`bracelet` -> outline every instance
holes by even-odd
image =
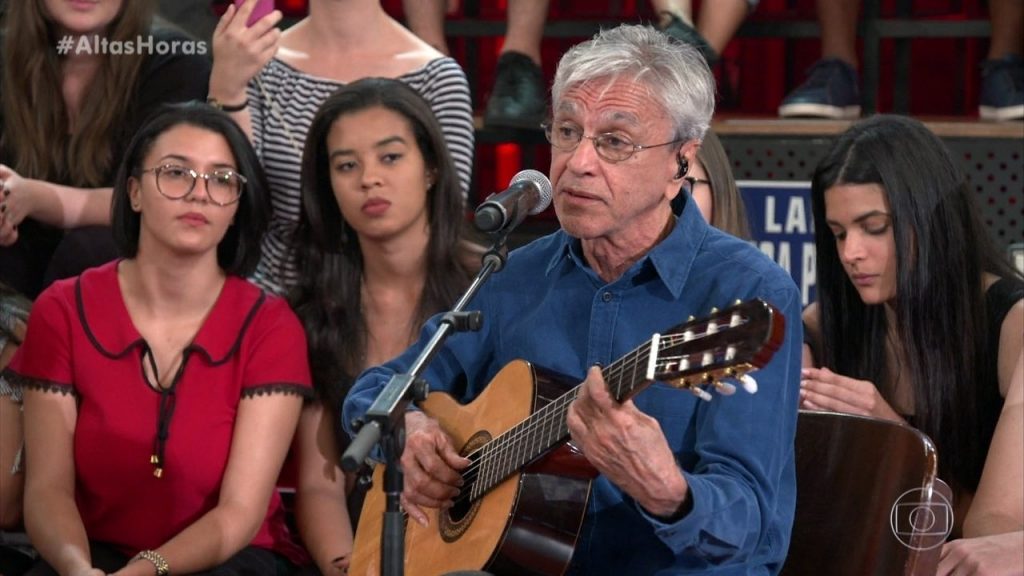
[[[247,108],[249,104],[249,99],[247,98],[240,104],[234,105],[230,105],[222,103],[215,98],[208,96],[207,101],[208,104],[225,112],[232,113],[241,111]]]
[[[170,576],[170,572],[169,565],[162,555],[153,550],[144,550],[139,552],[136,556],[132,558],[132,561],[143,559],[148,561],[154,565],[156,572],[155,571],[156,576]]]

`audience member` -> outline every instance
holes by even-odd
[[[268,188],[256,156],[245,135],[228,116],[202,103],[171,106],[153,116],[131,140],[115,181],[112,226],[122,258],[50,286],[34,304],[24,341],[4,375],[23,390],[25,415],[25,527],[43,559],[30,573],[136,576],[196,573],[217,567],[216,574],[273,573],[290,549],[275,484],[299,417],[302,398],[311,392],[303,329],[284,300],[269,296],[242,278],[256,266],[260,238],[269,219]]]
[[[32,299],[53,279],[76,275],[87,267],[109,261],[117,255],[109,228],[112,176],[127,140],[159,104],[205,97],[210,69],[209,57],[186,51],[181,33],[152,27],[153,0],[111,0],[74,5],[62,0],[9,2],[4,19],[0,125],[0,182],[0,280]],[[177,49],[164,53],[158,52],[158,44],[169,46],[178,41]]]
[[[537,128],[545,118],[546,86],[541,64],[541,45],[550,0],[507,0],[507,29],[497,63],[495,81],[485,109],[484,122],[487,127]],[[748,13],[755,8],[759,0],[716,0],[712,9],[702,9],[696,30],[693,25],[691,0],[651,0],[651,5],[658,15],[660,28],[669,35],[698,47],[710,65],[714,63]],[[410,29],[441,52],[449,53],[444,31],[444,13],[454,11],[458,0],[403,0],[403,10]]]
[[[412,87],[428,101],[443,130],[456,165],[464,201],[470,184],[474,135],[470,94],[464,72],[454,60],[441,54],[401,26],[382,9],[379,0],[352,0],[345,2],[310,0],[309,15],[282,33],[272,27],[282,18],[277,10],[248,28],[244,25],[255,3],[250,0],[237,10],[230,5],[214,34],[214,69],[209,94],[249,132],[270,178],[274,210],[271,226],[263,244],[263,256],[254,278],[263,288],[283,294],[299,280],[294,260],[294,235],[300,212],[300,162],[308,128],[318,106],[341,86],[361,78],[381,76],[398,79]]]
[[[749,13],[755,10],[760,0],[720,0],[702,3],[695,28],[692,7],[692,0],[650,0],[651,5],[658,15],[660,26],[667,34],[697,47],[710,65],[714,65]]]
[[[9,384],[2,374],[24,336],[30,303],[12,289],[0,283],[0,478],[4,478],[0,485],[0,530],[11,530],[21,527],[23,479],[21,460],[22,437],[21,392]]]
[[[433,391],[448,392],[461,402],[475,398],[504,364],[520,357],[583,382],[565,417],[566,434],[601,475],[595,480],[570,571],[579,574],[776,574],[785,558],[795,499],[793,440],[797,411],[800,350],[799,295],[789,276],[751,245],[709,226],[691,202],[676,219],[669,202],[681,190],[683,159],[691,163],[714,110],[714,79],[697,49],[673,41],[653,28],[633,25],[603,31],[568,51],[558,65],[553,83],[552,166],[555,210],[562,229],[511,253],[505,268],[486,283],[471,303],[486,318],[479,332],[458,332],[449,338],[422,375]],[[781,346],[757,377],[764,383],[757,394],[703,402],[690,393],[656,383],[621,403],[614,401],[600,370],[662,330],[734,302],[759,297],[774,303],[789,319]],[[437,421],[417,410],[406,413],[403,504],[412,525],[440,522],[437,509],[452,505],[468,463]],[[406,371],[439,325],[435,315],[416,344],[398,358],[361,374],[345,401],[342,422],[347,427],[367,409],[394,373]]]
[[[7,576],[18,576],[31,566],[33,550],[28,546],[27,538],[22,532],[22,511],[24,478],[22,462],[22,436],[21,391],[13,386],[1,375],[23,338],[30,303],[12,289],[0,282],[0,574]]]
[[[743,198],[736,184],[728,157],[717,135],[709,129],[705,134],[692,165],[688,165],[683,181],[682,192],[672,200],[673,213],[680,214],[691,197],[695,202],[705,220],[715,227],[739,238],[747,240],[751,238],[749,223]]]
[[[1024,379],[1024,362],[1018,362],[996,427],[976,494],[964,523],[964,537],[944,544],[937,576],[950,576],[965,572],[971,574],[1024,574],[1024,506],[1024,491],[1018,488],[1001,493],[1002,486],[1019,487],[1024,485],[1024,461],[1020,454],[1020,440],[1024,435],[1024,388],[1020,384]]]
[[[320,401],[306,406],[300,421],[297,441],[300,470],[296,496],[297,522],[304,540],[322,574],[342,574],[351,553],[352,532],[347,520],[345,475],[340,468],[340,453],[349,441],[340,426],[340,407],[351,384],[361,371],[397,356],[413,342],[421,326],[431,314],[450,309],[471,278],[472,253],[461,232],[463,220],[458,177],[441,129],[426,102],[412,89],[396,79],[361,79],[340,89],[322,104],[312,122],[303,160],[302,209],[297,236],[297,261],[301,279],[289,299],[306,328],[314,383]]]
[[[783,117],[816,117],[838,119],[850,119],[860,117],[861,103],[857,72],[858,60],[856,49],[859,1],[843,0],[816,0],[817,15],[821,30],[822,58],[811,67],[806,80],[783,99],[778,114]],[[982,79],[979,114],[982,119],[1003,121],[1024,119],[1024,8],[1022,0],[990,0],[988,4],[992,29],[987,58],[982,64]]]
[[[550,0],[507,0],[507,29],[497,63],[495,82],[485,109],[484,122],[487,127],[504,127],[537,129],[545,117],[546,105],[546,86],[541,64],[541,43]],[[454,8],[458,5],[448,0],[403,0],[403,9],[409,28],[418,36],[443,53],[449,53],[444,31],[444,22],[446,7]]]
[[[938,138],[916,120],[897,116],[877,116],[856,124],[839,137],[814,174],[812,193],[817,255],[818,301],[804,313],[809,345],[805,350],[805,367],[801,389],[802,407],[873,416],[907,423],[930,435],[938,448],[939,475],[953,487],[956,523],[964,520],[963,537],[984,537],[1021,562],[1020,535],[1005,541],[991,535],[1024,530],[1024,441],[1018,432],[1021,425],[1020,399],[1024,378],[1024,281],[994,246],[974,204],[974,194],[957,162]]]

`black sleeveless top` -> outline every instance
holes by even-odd
[[[1006,316],[1014,305],[1024,298],[1024,282],[1015,278],[1001,278],[985,292],[987,328],[985,349],[978,370],[978,419],[979,430],[978,445],[986,454],[1003,407],[1004,399],[1000,393],[998,378],[998,361],[1001,329]],[[976,489],[980,476],[980,469],[971,489]]]

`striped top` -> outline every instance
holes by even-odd
[[[300,177],[302,152],[307,134],[319,105],[330,95],[341,87],[343,83],[306,74],[274,57],[248,86],[254,146],[263,164],[272,193],[273,214],[269,228],[263,240],[261,258],[252,280],[269,292],[283,294],[298,282],[293,243],[300,213]],[[464,198],[467,197],[472,168],[474,139],[471,99],[467,79],[459,64],[451,57],[441,57],[430,61],[420,68],[397,78],[418,92],[427,101],[438,120],[456,167]]]

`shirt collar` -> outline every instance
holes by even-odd
[[[647,266],[651,266],[663,284],[676,298],[680,297],[687,281],[699,248],[704,241],[710,227],[701,215],[695,202],[687,201],[671,232],[644,257],[633,265],[624,277],[633,277]],[[559,230],[561,245],[554,251],[545,271],[548,275],[558,266],[568,261],[581,269],[590,270],[583,256],[580,241],[570,236],[563,230]]]
[[[115,358],[123,356],[133,348],[144,344],[144,340],[132,322],[127,310],[118,279],[118,260],[82,273],[76,282],[76,302],[80,321],[89,339],[101,354]],[[266,296],[261,289],[241,278],[228,276],[217,300],[193,341],[188,348],[204,354],[212,364],[223,363],[236,351],[247,329]]]

